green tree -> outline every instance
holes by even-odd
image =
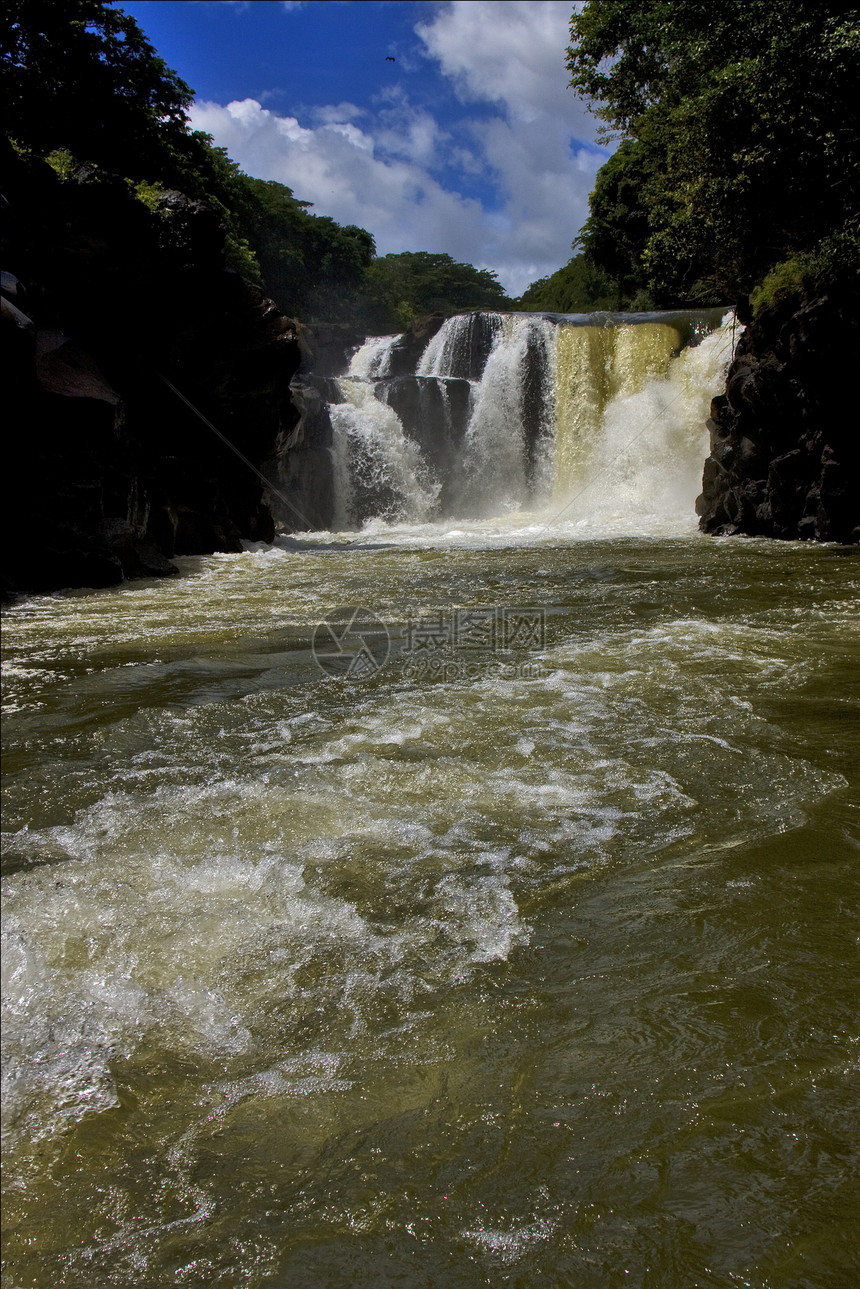
[[[583,246],[586,260],[603,270],[613,283],[617,309],[647,288],[647,276],[642,261],[642,251],[650,234],[648,193],[655,177],[645,161],[642,149],[631,140],[625,140],[605,165],[599,170],[590,202],[590,214],[578,242]]]
[[[365,287],[367,299],[366,314],[368,324],[385,330],[403,327],[414,317],[439,312],[449,316],[471,310],[509,308],[511,304],[494,272],[458,262],[446,253],[403,252],[374,259],[367,273]]]
[[[266,290],[284,311],[310,320],[338,316],[349,321],[357,306],[356,299],[363,286],[365,274],[376,252],[372,234],[354,225],[340,226],[331,218],[310,213],[310,203],[297,199],[290,188],[276,181],[252,178],[239,172],[228,197],[232,209],[237,212],[238,224],[256,255]]]
[[[242,275],[263,284],[285,311],[308,317],[337,316],[340,307],[348,312],[375,252],[372,235],[354,226],[343,228],[327,217],[317,217],[284,185],[250,178],[207,134],[189,131],[187,111],[194,92],[164,64],[133,18],[101,0],[2,0],[0,7],[0,93],[6,130],[19,148],[46,159],[67,182],[73,180],[81,162],[128,179],[136,195],[162,223],[161,233],[166,246],[171,242],[171,215],[160,199],[172,187],[215,208],[224,226],[226,262]]]
[[[75,182],[82,162],[128,180],[136,196],[147,208],[165,249],[183,238],[166,191],[174,188],[213,207],[224,225],[226,262],[238,272],[260,283],[285,312],[313,321],[337,319],[373,329],[399,328],[420,313],[501,307],[509,304],[493,272],[455,263],[450,256],[414,253],[375,259],[374,239],[365,229],[316,215],[283,184],[251,178],[207,134],[189,131],[187,111],[194,92],[164,64],[133,18],[103,0],[0,0],[0,99],[7,133],[19,148],[50,163],[65,182]]]
[[[531,284],[517,302],[518,307],[527,311],[566,313],[585,313],[631,306],[628,297],[619,298],[617,287],[608,274],[597,268],[589,258],[580,253],[554,273]]]
[[[186,110],[192,100],[192,91],[160,58],[133,18],[99,0],[4,0],[0,7],[0,100],[6,133],[41,157],[52,150],[67,149],[73,156],[135,179],[153,179],[173,169],[174,152],[186,153],[189,147]]]
[[[860,9],[830,0],[725,0],[721,5],[695,0],[592,0],[571,18],[572,43],[567,55],[572,87],[592,100],[608,131],[628,137],[623,152],[600,172],[582,242],[589,255],[615,277],[626,263],[633,274],[641,274],[661,301],[732,299],[747,293],[778,262],[816,247],[841,230],[844,245],[860,202],[860,156],[855,67],[860,49]]]

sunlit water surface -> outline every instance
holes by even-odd
[[[844,1287],[856,1285],[858,723],[857,551],[698,537],[683,523],[672,536],[643,536],[518,516],[482,524],[369,529],[360,535],[316,535],[236,555],[184,561],[182,579],[22,601],[6,614],[5,1091],[8,1286],[432,1286]],[[310,652],[315,624],[347,604],[376,612],[392,635],[388,662],[363,677],[326,675]],[[464,608],[497,610],[481,646],[453,631]],[[505,627],[529,609],[538,633],[510,640]]]

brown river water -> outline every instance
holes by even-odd
[[[23,600],[5,614],[4,1063],[6,1286],[519,1286],[828,1289],[858,1284],[858,709],[857,550],[697,536],[690,521],[641,533],[533,523],[521,515],[474,524],[372,525],[362,534],[317,534],[240,554],[184,560],[181,579]],[[363,605],[350,630],[318,627],[335,607]]]

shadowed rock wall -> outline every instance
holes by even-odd
[[[860,415],[857,402],[857,361],[860,345],[860,276],[856,273],[819,294],[765,310],[741,335],[727,378],[726,393],[711,402],[710,453],[704,467],[703,490],[695,505],[704,533],[761,535],[776,538],[860,542]]]
[[[3,587],[5,594],[113,584],[130,577],[174,574],[173,556],[240,550],[242,540],[271,540],[276,529],[269,494],[255,468],[288,497],[297,488],[306,498],[307,526],[284,506],[284,527],[325,526],[330,518],[330,459],[325,449],[325,427],[303,420],[289,388],[302,360],[299,325],[284,316],[258,289],[224,267],[224,233],[216,213],[178,193],[167,193],[148,209],[119,178],[85,167],[62,183],[48,166],[9,155],[4,158],[3,280],[6,416]],[[161,381],[162,372],[256,468],[247,466]],[[279,458],[285,450],[296,458],[287,468]]]

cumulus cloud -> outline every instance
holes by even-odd
[[[498,174],[505,198],[501,211],[504,226],[496,235],[495,264],[502,280],[517,283],[516,292],[563,264],[571,256],[570,243],[588,215],[587,198],[602,158],[586,148],[573,153],[564,133],[547,131],[541,119],[514,125],[498,118],[475,128],[482,136],[484,156]]]
[[[368,108],[344,102],[311,109],[303,118],[275,114],[253,98],[221,105],[207,101],[193,106],[192,127],[209,132],[250,174],[286,183],[319,214],[366,227],[375,237],[379,254],[407,250],[446,251],[456,258],[496,270],[508,293],[518,295],[531,281],[552,271],[570,258],[570,244],[587,215],[587,196],[606,153],[595,146],[595,120],[568,89],[564,57],[570,8],[568,0],[451,0],[414,28],[419,41],[411,56],[435,67],[454,89],[464,109],[459,121],[440,123],[432,108],[414,106],[402,84],[393,85]]]
[[[565,122],[571,133],[584,140],[595,139],[594,119],[567,88],[568,75],[564,65],[565,51],[569,41],[568,23],[571,6],[564,0],[457,0],[439,11],[430,22],[418,24],[416,30],[430,54],[452,81],[462,101],[485,101],[503,104],[511,120],[532,121],[541,116]]]
[[[446,249],[456,258],[484,262],[481,245],[482,209],[479,202],[446,189],[421,165],[383,150],[374,136],[351,122],[333,120],[311,127],[302,127],[296,118],[279,116],[250,99],[222,106],[212,103],[195,104],[191,114],[194,128],[208,131],[250,174],[288,184],[302,200],[312,201],[316,213],[331,215],[338,223],[358,223],[374,233],[380,253],[413,249]],[[421,114],[416,114],[416,130],[421,130]],[[408,147],[400,137],[397,146]]]
[[[587,197],[606,152],[596,147],[596,120],[568,88],[564,54],[568,39],[569,6],[556,0],[468,0],[441,8],[430,22],[419,24],[416,31],[465,104],[493,102],[499,113],[488,120],[475,120],[469,127],[485,164],[491,171],[501,199],[491,254],[501,278],[515,294],[536,278],[552,271],[570,257],[570,243],[588,215]]]

